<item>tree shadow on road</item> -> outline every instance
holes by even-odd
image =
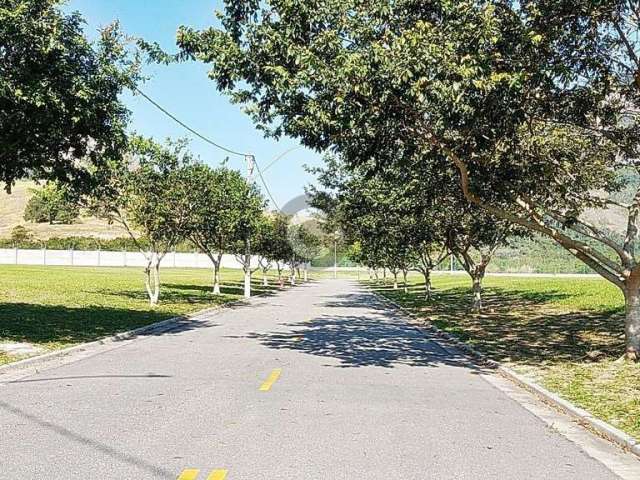
[[[312,355],[336,359],[340,362],[338,366],[343,368],[373,366],[389,368],[401,365],[420,367],[443,365],[468,366],[468,359],[459,353],[451,353],[429,339],[421,332],[411,327],[403,320],[395,319],[390,315],[375,314],[323,315],[304,322],[284,324],[292,330],[286,332],[252,333],[248,335],[269,348],[291,350]]]
[[[320,304],[324,307],[341,308],[363,308],[371,310],[377,310],[381,311],[388,310],[388,307],[386,306],[369,293],[349,293],[323,297],[320,298],[326,299]]]

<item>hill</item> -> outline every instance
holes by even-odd
[[[72,225],[51,225],[47,223],[40,224],[27,222],[23,219],[24,210],[32,194],[31,189],[36,188],[37,184],[33,182],[23,181],[17,183],[13,188],[11,194],[7,194],[4,190],[0,190],[0,239],[9,237],[13,228],[18,225],[22,225],[29,229],[40,239],[47,239],[53,237],[90,236],[106,239],[127,236],[124,231],[116,225],[110,225],[105,221],[92,217],[81,217]]]

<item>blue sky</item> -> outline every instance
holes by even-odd
[[[183,121],[215,141],[237,151],[254,153],[259,164],[264,168],[282,152],[299,144],[295,140],[286,138],[279,141],[264,139],[238,105],[231,104],[227,97],[217,92],[214,82],[207,78],[207,65],[192,62],[166,66],[148,65],[145,72],[152,78],[141,88],[145,93]],[[117,19],[126,33],[157,42],[167,51],[175,52],[175,34],[179,24],[200,28],[218,24],[213,11],[222,8],[222,1],[215,0],[70,0],[65,7],[66,11],[75,10],[80,11],[87,23],[87,34],[93,39],[97,29]],[[212,165],[219,164],[226,155],[183,129],[141,97],[128,94],[123,98],[132,112],[132,128],[139,133],[158,139],[184,137],[192,139],[191,148],[205,162]],[[287,154],[265,173],[265,178],[273,195],[280,206],[290,199],[304,192],[304,186],[315,179],[304,170],[303,165],[321,165],[321,156],[315,152],[302,148]],[[229,167],[245,170],[244,159],[230,156]]]

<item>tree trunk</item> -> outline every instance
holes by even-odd
[[[405,270],[402,271],[403,277],[403,285],[404,293],[408,293],[407,276],[407,271]]]
[[[482,282],[484,275],[484,271],[477,271],[472,274],[472,282],[473,286],[472,288],[473,292],[472,311],[478,313],[482,310]]]
[[[276,262],[278,278],[278,282],[281,282],[282,280],[282,268],[279,262]]]
[[[152,307],[157,305],[159,300],[160,286],[160,280],[159,273],[160,263],[157,258],[157,256],[154,252],[148,260],[145,270],[145,288],[148,294],[149,302]]]
[[[156,253],[152,253],[148,258],[146,267],[144,271],[145,273],[145,286],[148,296],[150,305],[153,307],[158,304],[160,288],[160,280],[159,273],[160,263]]]
[[[291,285],[293,286],[297,285],[296,284],[295,267],[292,266],[291,268],[290,281]]]
[[[220,263],[214,263],[214,275],[213,294],[216,295],[220,295],[221,291],[220,290]]]
[[[308,282],[308,268],[305,264],[304,271],[304,282]]]
[[[265,270],[263,270],[263,286],[268,286],[267,271]]]
[[[250,240],[248,237],[245,241],[244,268],[244,298],[251,298],[251,277],[252,273],[251,268],[251,245]]]
[[[250,269],[245,269],[244,274],[244,298],[250,298],[251,296],[251,273]]]
[[[160,287],[160,262],[161,261],[157,260],[154,266],[154,292],[153,305],[157,305],[159,301]]]
[[[425,281],[425,299],[429,301],[432,299],[432,293],[431,276],[431,272],[428,270],[423,272],[424,277]]]
[[[383,267],[383,285],[386,285],[387,283],[387,274],[386,267]]]
[[[151,305],[153,305],[153,294],[151,284],[152,286],[152,275],[151,271],[152,271],[151,261],[148,261],[147,265],[144,270],[145,278],[145,289],[147,293],[150,304]]]
[[[393,273],[394,278],[393,289],[396,290],[398,289],[398,273],[399,272],[395,271]]]
[[[624,292],[625,300],[625,310],[626,314],[625,323],[625,334],[626,348],[625,355],[626,359],[633,361],[640,361],[640,290],[636,285],[627,287]]]

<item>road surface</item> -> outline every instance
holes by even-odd
[[[250,306],[236,307],[183,323],[177,330],[117,344],[90,357],[0,386],[0,479],[207,479],[211,480],[304,479],[315,480],[530,479],[616,479],[612,472],[483,378],[482,372],[412,327],[354,282],[326,280],[254,300]]]

